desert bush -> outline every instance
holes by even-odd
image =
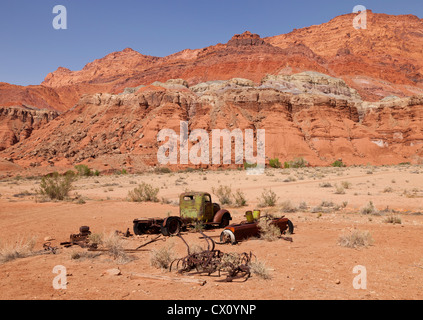
[[[150,258],[150,265],[157,268],[163,269],[167,269],[169,268],[171,263],[175,260],[175,255],[173,247],[173,245],[167,245],[169,246],[165,246],[158,249],[154,249],[151,251]]]
[[[239,189],[238,188],[234,194],[233,193],[234,202],[236,207],[242,207],[247,205],[247,201],[245,197],[245,194]]]
[[[294,160],[287,162],[284,163],[284,168],[302,168],[307,166],[308,164],[308,163],[304,158],[300,157],[299,158],[295,158]]]
[[[260,230],[260,239],[262,239],[268,241],[274,241],[279,239],[281,235],[281,232],[279,228],[275,225],[270,223],[270,220],[265,219],[261,219],[258,224],[258,226]]]
[[[254,261],[250,263],[250,270],[252,274],[256,275],[261,278],[266,280],[271,279],[271,275],[268,268],[267,268],[265,263],[260,261]]]
[[[371,200],[368,204],[360,209],[360,213],[363,214],[378,214],[378,211],[373,204],[373,203]]]
[[[123,241],[116,232],[112,232],[103,236],[102,237],[101,242],[102,246],[103,246],[108,249],[107,253],[120,263],[125,263],[130,261],[131,260],[124,250]]]
[[[72,189],[72,184],[74,180],[73,176],[69,175],[61,176],[56,171],[53,175],[46,176],[41,179],[39,192],[40,194],[48,197],[52,200],[64,200]]]
[[[307,210],[308,208],[308,206],[306,202],[305,201],[301,201],[299,205],[298,209],[303,210]]]
[[[341,186],[345,189],[350,189],[352,185],[350,182],[346,181],[342,181],[341,184]]]
[[[383,193],[389,193],[393,192],[393,188],[389,187],[385,187],[383,191]]]
[[[227,204],[228,205],[232,204],[231,196],[232,190],[231,192],[231,187],[227,186],[220,185],[218,188],[212,188],[212,192],[218,197],[220,204],[225,205]]]
[[[348,234],[344,234],[339,237],[338,242],[339,245],[344,247],[351,248],[367,247],[373,244],[374,241],[369,231],[366,231],[354,230]]]
[[[83,176],[88,177],[93,175],[93,173],[90,168],[86,165],[80,164],[81,165],[76,165],[75,168],[77,171],[79,176]]]
[[[142,182],[138,187],[133,189],[133,190],[128,192],[128,197],[130,201],[135,202],[159,202],[159,200],[157,196],[159,192],[160,188],[155,188],[151,185],[144,182]]]
[[[172,172],[170,168],[166,167],[156,167],[154,170],[155,173],[161,174],[165,174],[170,173]]]
[[[345,194],[345,190],[343,186],[341,185],[342,186],[335,185],[336,191],[335,189],[335,194]]]
[[[244,169],[256,168],[257,167],[257,163],[249,164],[248,162],[244,162],[243,167],[244,165]]]
[[[333,167],[343,167],[347,166],[341,161],[343,160],[337,160],[330,165]]]
[[[401,224],[402,222],[400,218],[396,216],[392,215],[391,215],[387,217],[386,217],[383,222],[388,223],[397,224]]]
[[[278,158],[274,158],[276,159],[270,159],[269,162],[269,166],[273,168],[281,168],[282,165]]]
[[[261,195],[261,197],[257,198],[258,200],[258,206],[261,207],[271,207],[275,206],[278,199],[278,198],[275,192],[274,192],[270,189],[264,189]]]
[[[103,234],[99,234],[93,233],[88,236],[88,240],[91,245],[97,245],[97,246],[102,244],[103,240]]]
[[[287,200],[281,203],[281,210],[282,212],[293,213],[297,211],[297,208],[294,206],[292,204],[290,200]]]
[[[332,184],[329,182],[323,182],[318,185],[322,188],[328,188],[332,187]]]

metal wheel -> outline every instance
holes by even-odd
[[[170,236],[177,235],[180,233],[182,225],[180,220],[176,217],[170,217],[166,220],[165,225],[162,226],[161,230],[163,235],[166,236]]]
[[[289,234],[293,234],[294,232],[294,227],[293,223],[289,220],[287,222],[288,226],[288,230]]]
[[[235,238],[235,237],[234,233],[230,230],[224,229],[226,230],[223,230],[220,236],[220,242],[223,243],[227,243],[236,244],[237,242]]]

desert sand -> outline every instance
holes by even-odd
[[[245,170],[192,171],[187,172],[105,175],[79,178],[74,184],[67,201],[44,201],[38,193],[40,178],[28,177],[11,177],[0,181],[0,247],[4,252],[9,245],[35,238],[34,252],[41,251],[47,239],[58,249],[56,253],[36,254],[1,262],[0,267],[0,299],[53,300],[107,299],[114,300],[187,300],[211,300],[240,299],[244,300],[343,299],[371,300],[386,299],[423,299],[423,208],[422,165],[400,165],[396,166],[361,166],[341,168],[324,167],[291,169],[267,169],[264,175],[247,175]],[[144,247],[142,251],[127,254],[131,258],[126,261],[116,260],[105,252],[87,254],[88,250],[77,246],[66,248],[59,243],[68,241],[71,234],[79,233],[79,226],[89,226],[92,233],[105,235],[115,231],[132,231],[132,222],[134,218],[179,215],[178,195],[187,190],[211,192],[213,202],[219,202],[212,189],[220,185],[230,186],[233,192],[239,188],[244,193],[248,205],[244,207],[221,206],[230,210],[234,224],[245,220],[245,211],[258,207],[258,199],[265,188],[274,191],[279,198],[275,207],[261,208],[262,214],[269,213],[290,218],[295,227],[291,242],[281,239],[270,241],[259,239],[249,239],[234,245],[218,243],[217,248],[224,252],[252,252],[257,260],[265,263],[271,279],[264,279],[254,274],[245,282],[224,282],[225,275],[183,274],[207,281],[205,285],[148,279],[134,279],[131,274],[136,273],[180,277],[177,273],[154,267],[150,264],[152,251],[165,247],[171,248],[177,258],[187,255],[186,247],[179,237],[165,237]],[[161,201],[136,203],[127,201],[128,192],[144,181],[160,189],[158,196]],[[357,248],[343,247],[338,242],[341,236],[353,230],[368,231],[373,241],[370,246]],[[59,265],[66,267],[66,289],[55,289],[52,282],[56,276],[52,269]],[[134,248],[157,236],[145,235],[121,238],[125,248]],[[198,232],[191,231],[181,234],[190,245],[207,245]],[[366,288],[354,288],[355,277],[362,274],[353,272],[358,265],[366,269]],[[209,236],[220,236],[221,228],[204,231]],[[365,213],[362,209],[372,202],[377,212]],[[109,269],[119,269],[119,275],[108,274]]]

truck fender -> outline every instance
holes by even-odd
[[[232,218],[228,210],[222,209],[221,208],[215,215],[212,222],[220,224],[221,223],[224,216],[228,218],[228,220],[232,220]]]

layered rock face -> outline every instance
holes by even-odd
[[[282,161],[289,161],[301,156],[312,165],[328,165],[341,157],[346,164],[388,164],[423,161],[423,97],[417,97],[387,101],[363,107],[361,100],[345,99],[345,94],[356,93],[343,86],[323,87],[327,93],[316,94],[284,92],[280,90],[279,86],[265,78],[262,85],[255,85],[251,80],[236,78],[228,81],[207,82],[188,88],[183,80],[175,80],[139,88],[135,92],[122,94],[97,94],[84,96],[75,107],[38,130],[23,142],[18,143],[1,154],[6,155],[23,167],[35,162],[39,165],[58,163],[72,165],[83,162],[107,163],[114,167],[140,168],[158,165],[157,150],[164,143],[157,140],[159,132],[164,129],[170,129],[179,134],[181,121],[188,122],[190,132],[196,129],[203,129],[210,133],[214,129],[242,130],[251,129],[255,132],[259,129],[265,129],[266,159],[278,158]],[[300,89],[310,80],[306,77],[303,84],[295,82]],[[297,79],[305,79],[300,74]],[[343,83],[334,80],[333,84]],[[191,141],[190,147],[196,143]]]
[[[29,137],[33,131],[42,127],[59,115],[59,113],[55,111],[33,109],[21,106],[15,106],[11,107],[0,107],[0,150],[3,150]]]

